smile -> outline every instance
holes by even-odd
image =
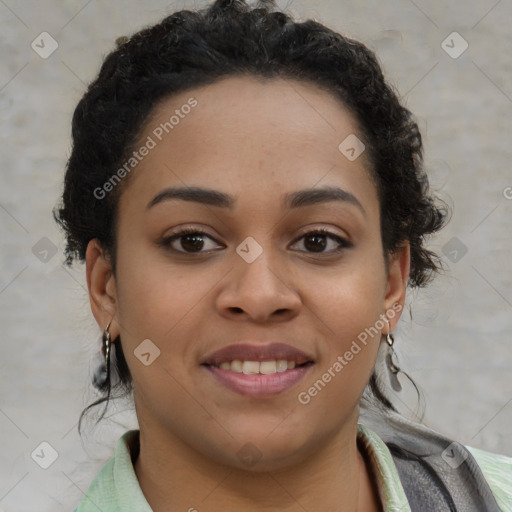
[[[214,353],[201,364],[217,382],[226,388],[239,394],[260,398],[266,398],[274,396],[290,389],[299,383],[314,364],[312,357],[289,345],[278,343],[264,345],[242,344],[229,346]]]
[[[257,361],[244,361],[236,360],[229,362],[227,361],[222,363],[217,367],[223,370],[229,370],[238,373],[242,373],[247,375],[254,374],[260,374],[267,375],[290,370],[296,367],[295,361],[289,361],[282,359],[278,360],[272,360],[259,362]]]

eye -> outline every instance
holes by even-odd
[[[177,252],[192,254],[197,254],[210,252],[223,247],[205,232],[197,229],[189,228],[185,228],[163,239],[159,245]],[[339,236],[324,229],[316,229],[308,232],[295,241],[293,245],[297,245],[301,241],[304,248],[301,252],[305,252],[321,254],[330,253],[337,253],[352,246],[349,242]]]
[[[340,252],[344,249],[351,247],[351,244],[346,240],[335,234],[323,229],[317,229],[308,232],[300,237],[295,243],[296,244],[300,241],[302,241],[303,245],[306,249],[306,252],[319,253],[336,253]]]
[[[197,229],[186,228],[170,236],[163,239],[160,243],[161,246],[167,247],[175,251],[185,253],[198,253],[210,251],[220,247],[208,234]]]

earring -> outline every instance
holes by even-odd
[[[102,345],[101,352],[104,357],[104,362],[100,365],[96,371],[93,376],[93,384],[97,389],[102,390],[109,384],[110,380],[110,370],[111,348],[112,343],[111,340],[111,336],[109,331],[110,323],[112,322],[109,322],[102,334]]]
[[[398,373],[401,371],[398,365],[393,360],[393,355],[397,360],[397,357],[393,347],[395,339],[393,335],[390,330],[390,325],[388,320],[386,320],[388,324],[388,332],[386,335],[385,339],[388,346],[387,351],[385,358],[386,365],[391,386],[396,392],[400,392],[403,389],[398,379]]]
[[[103,332],[103,337],[102,337],[105,359],[105,363],[107,375],[107,378],[109,378],[110,372],[110,363],[111,341],[111,336],[109,330],[110,325],[110,321]]]

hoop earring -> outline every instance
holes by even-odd
[[[386,319],[388,326],[388,332],[385,337],[386,342],[388,346],[387,348],[387,352],[385,357],[385,361],[391,386],[396,392],[400,392],[402,388],[398,378],[398,373],[401,371],[398,365],[398,359],[396,365],[393,359],[393,355],[397,360],[397,357],[393,347],[395,340],[395,336],[391,333],[390,328],[389,320]]]

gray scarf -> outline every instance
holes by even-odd
[[[410,421],[397,413],[385,411],[377,406],[369,408],[364,406],[361,410],[361,422],[377,433],[387,446],[391,453],[412,512],[501,512],[488,484],[476,461],[469,451],[461,443],[456,443],[424,425]],[[450,458],[458,462],[452,465],[447,462]]]

